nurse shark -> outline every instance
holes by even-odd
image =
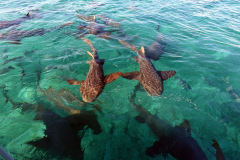
[[[117,79],[123,73],[119,72],[114,73],[104,76],[103,65],[105,60],[98,57],[97,51],[93,45],[92,44],[90,40],[83,38],[82,38],[84,42],[90,46],[93,53],[87,52],[92,58],[92,60],[88,61],[90,68],[88,73],[86,79],[81,81],[75,80],[67,80],[67,82],[71,85],[81,85],[80,89],[80,93],[81,91],[83,101],[88,102],[94,102],[103,90],[106,84],[107,84]]]
[[[146,92],[152,96],[159,96],[162,94],[163,90],[163,81],[168,79],[169,78],[170,78],[176,74],[176,71],[173,70],[169,71],[157,71],[156,69],[149,59],[146,57],[144,47],[141,47],[140,51],[137,50],[136,46],[128,44],[128,43],[121,40],[118,41],[122,44],[122,45],[127,47],[136,52],[138,55],[137,57],[133,57],[139,65],[140,67],[139,71],[137,71],[124,73],[123,72],[121,76],[124,78],[132,80],[133,79],[138,80],[142,85]]]

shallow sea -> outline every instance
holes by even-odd
[[[137,81],[120,78],[106,86],[96,102],[79,107],[76,103],[67,102],[62,95],[58,96],[54,95],[63,88],[69,97],[70,93],[81,100],[81,96],[79,86],[71,86],[64,80],[69,79],[84,80],[89,69],[87,61],[91,59],[87,53],[91,48],[73,35],[77,32],[77,25],[85,23],[78,15],[102,15],[121,22],[121,29],[113,33],[116,37],[125,35],[124,39],[140,48],[142,46],[150,46],[159,34],[163,37],[165,44],[164,53],[159,60],[152,62],[158,71],[175,70],[177,74],[164,82],[164,93],[159,97],[151,97],[142,89],[137,92],[135,102],[161,119],[166,121],[173,127],[181,124],[185,118],[189,121],[191,128],[191,134],[209,159],[215,159],[215,150],[212,146],[212,139],[216,139],[221,147],[226,159],[236,160],[240,159],[240,83],[239,79],[240,71],[240,4],[238,0],[166,0],[134,1],[124,0],[120,1],[110,0],[95,2],[103,5],[95,8],[90,1],[68,0],[7,0],[0,3],[0,20],[9,21],[23,16],[31,10],[39,9],[40,17],[23,22],[19,25],[0,30],[0,34],[16,29],[23,30],[30,30],[42,28],[47,29],[72,21],[74,24],[57,30],[53,30],[41,36],[35,36],[23,38],[20,45],[10,43],[6,40],[0,40],[0,71],[10,66],[15,67],[0,75],[0,145],[15,159],[71,159],[73,153],[69,152],[65,155],[61,155],[65,149],[60,142],[64,136],[56,140],[61,130],[59,126],[57,132],[52,135],[51,147],[44,148],[33,146],[30,142],[39,140],[46,136],[47,123],[41,120],[36,120],[37,107],[41,106],[52,111],[51,114],[56,118],[49,126],[58,126],[58,118],[63,121],[69,116],[67,112],[55,104],[76,110],[93,112],[101,128],[101,132],[95,135],[90,126],[83,127],[76,132],[81,139],[81,147],[84,151],[84,159],[88,160],[103,159],[152,159],[145,154],[146,147],[150,147],[157,138],[146,124],[138,123],[135,119],[137,112],[131,107],[129,100]],[[91,34],[85,37],[90,39],[97,50],[100,58],[105,59],[103,67],[105,75],[119,71],[128,72],[139,70],[139,66],[132,57],[136,56],[136,53],[124,47],[114,39],[104,39]],[[36,72],[41,70],[41,77],[39,83],[42,90],[38,89]],[[155,159],[175,159],[170,155],[164,157],[160,155]],[[3,65],[4,61],[23,56],[11,61]],[[22,110],[25,105],[31,109]],[[232,93],[226,90],[232,87]],[[62,130],[68,130],[63,125]],[[5,94],[9,97],[7,102]]]

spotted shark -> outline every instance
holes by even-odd
[[[62,28],[66,26],[74,24],[72,23],[74,22],[69,22],[67,23],[66,23],[60,26],[51,28],[52,29],[46,29],[42,28],[33,30],[25,31],[27,30],[17,30],[16,28],[12,28],[12,29],[4,33],[0,34],[0,40],[8,40],[11,42],[9,43],[17,44],[21,44],[20,41],[22,39],[26,37],[39,36],[45,35],[44,34],[52,31],[55,30]]]
[[[184,120],[179,126],[171,127],[173,126],[164,120],[152,114],[141,106],[135,104],[136,90],[137,87],[135,87],[134,92],[131,96],[129,101],[131,105],[136,111],[140,113],[135,119],[139,122],[142,123],[146,123],[151,130],[154,134],[159,140],[156,141],[152,147],[148,147],[146,150],[146,154],[151,157],[154,157],[160,154],[166,157],[169,154],[175,158],[181,160],[207,160],[206,156],[197,142],[191,135],[191,128],[189,123],[188,120]]]
[[[80,93],[81,91],[83,101],[88,102],[94,102],[103,90],[106,84],[107,84],[117,79],[123,73],[119,72],[114,73],[104,76],[103,65],[105,60],[104,59],[100,59],[97,53],[97,51],[89,39],[82,38],[83,41],[91,47],[91,49],[92,53],[88,52],[87,52],[92,58],[93,59],[87,62],[90,64],[90,68],[88,73],[86,79],[81,81],[75,80],[67,80],[67,82],[71,85],[81,85],[80,89]]]
[[[163,90],[163,81],[168,79],[169,78],[170,78],[176,74],[176,72],[172,70],[170,71],[157,71],[156,69],[149,59],[146,57],[144,47],[141,47],[140,51],[137,50],[136,46],[130,44],[121,40],[118,41],[124,46],[129,48],[137,53],[138,55],[137,57],[133,57],[139,65],[140,67],[139,71],[137,71],[124,73],[123,72],[121,76],[124,78],[132,80],[132,79],[137,80],[141,83],[143,87],[149,95],[154,96],[159,96],[162,94]]]

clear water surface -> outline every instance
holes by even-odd
[[[53,93],[65,88],[81,100],[79,86],[69,86],[64,79],[85,79],[89,66],[86,62],[91,58],[85,53],[91,49],[80,39],[75,39],[73,33],[77,31],[77,26],[84,21],[77,15],[98,15],[102,14],[114,20],[121,20],[121,30],[128,36],[128,40],[139,48],[143,46],[148,46],[153,43],[157,35],[162,34],[166,43],[165,54],[158,60],[152,62],[158,70],[173,70],[177,72],[176,77],[164,81],[164,93],[159,97],[151,97],[143,90],[137,92],[135,103],[145,108],[152,114],[166,121],[173,126],[179,125],[184,119],[188,120],[191,126],[192,135],[209,159],[215,159],[215,151],[212,146],[212,139],[216,139],[221,146],[226,159],[240,160],[240,102],[237,98],[240,94],[239,68],[240,60],[240,6],[238,0],[158,0],[142,1],[138,0],[132,1],[127,0],[117,1],[112,0],[95,2],[106,4],[97,8],[90,5],[92,1],[64,0],[11,0],[5,1],[1,0],[0,5],[0,20],[11,20],[24,16],[29,10],[38,9],[43,17],[26,21],[15,27],[22,30],[29,30],[43,28],[48,29],[73,20],[73,25],[38,36],[23,38],[20,45],[12,44],[5,40],[0,41],[0,70],[10,66],[16,68],[0,75],[0,83],[1,87],[0,100],[0,144],[14,159],[69,159],[68,155],[59,158],[59,154],[52,154],[51,150],[36,148],[28,142],[39,140],[45,136],[46,124],[40,120],[34,120],[37,111],[34,107],[41,105],[63,117],[67,116],[66,112],[54,106],[53,102],[48,99],[51,95],[46,96],[38,89],[36,71],[42,69],[40,84],[42,89],[52,88]],[[146,147],[150,147],[157,139],[146,124],[139,123],[133,118],[138,114],[131,106],[128,100],[132,93],[137,81],[120,78],[105,87],[104,91],[93,104],[101,107],[102,113],[96,111],[97,118],[102,130],[101,134],[94,134],[92,129],[86,126],[78,132],[78,137],[82,136],[81,146],[84,151],[84,159],[152,159],[145,154]],[[87,36],[98,50],[100,58],[105,59],[104,70],[105,74],[121,71],[128,72],[139,70],[139,65],[131,58],[137,54],[124,47],[115,40],[107,40],[91,35]],[[65,106],[75,108],[79,110],[93,110],[92,104],[81,107],[65,102]],[[23,112],[21,107],[25,102],[33,108]],[[3,62],[23,55],[23,57],[2,65]],[[165,158],[159,155],[156,159],[175,159],[169,155]],[[230,87],[234,90],[235,98],[226,89]],[[2,29],[0,33],[4,33],[14,27]],[[5,92],[11,100],[5,101]],[[183,88],[187,83],[192,89]],[[10,101],[20,104],[14,106]],[[21,77],[24,68],[25,76]]]

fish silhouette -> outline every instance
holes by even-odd
[[[78,29],[82,30],[83,29],[87,29],[87,31],[86,32],[81,34],[81,38],[82,37],[88,34],[92,34],[105,39],[110,39],[111,37],[111,32],[113,32],[119,29],[115,29],[106,31],[104,28],[108,27],[108,25],[111,26],[118,23],[114,23],[112,20],[110,23],[110,19],[106,19],[105,17],[104,22],[106,24],[101,24],[96,21],[96,16],[83,16],[85,15],[79,17],[86,21],[89,21],[89,25],[88,26],[80,25],[79,24]]]
[[[13,69],[14,71],[15,68],[11,66],[9,66],[9,67],[1,69],[0,70],[0,75],[3,74],[7,73],[8,72]]]
[[[189,123],[188,120],[184,120],[179,126],[171,127],[173,126],[164,120],[154,115],[153,115],[141,106],[140,105],[136,105],[134,102],[136,95],[136,87],[135,86],[134,93],[130,98],[129,102],[130,100],[131,105],[136,111],[140,113],[135,119],[139,122],[142,123],[146,123],[151,130],[159,140],[155,142],[153,146],[146,149],[146,154],[151,157],[154,157],[160,154],[166,157],[168,153],[169,154],[171,155],[175,158],[181,160],[207,160],[207,158],[195,139],[191,136],[191,128]]]
[[[82,38],[84,42],[90,46],[91,48],[92,53],[88,52],[87,52],[92,58],[93,59],[87,62],[90,64],[90,68],[87,75],[86,79],[81,81],[75,80],[67,80],[67,82],[71,85],[81,85],[80,89],[80,93],[81,91],[83,101],[88,102],[92,102],[96,100],[96,99],[104,89],[105,85],[117,79],[123,73],[119,72],[114,73],[104,76],[103,65],[105,60],[98,57],[97,51],[93,45],[92,44],[90,40],[83,38]]]
[[[178,80],[181,86],[186,90],[191,90],[191,86],[184,80],[181,78],[177,76],[173,77]]]
[[[138,55],[137,57],[133,57],[139,65],[140,67],[139,71],[137,71],[124,73],[123,72],[121,76],[124,78],[132,80],[133,79],[138,80],[142,85],[146,92],[152,96],[159,96],[162,94],[163,90],[163,81],[168,79],[175,75],[177,73],[174,71],[157,71],[154,66],[148,58],[146,57],[144,47],[141,47],[140,51],[137,50],[136,46],[128,44],[128,43],[121,40],[118,41],[124,46],[129,48],[137,53]]]
[[[21,39],[22,39],[26,37],[39,36],[45,35],[44,34],[52,31],[58,29],[62,28],[66,26],[74,24],[72,23],[74,22],[69,22],[67,23],[66,23],[60,26],[51,28],[52,29],[46,29],[42,28],[33,30],[25,31],[27,30],[18,30],[15,28],[12,29],[4,33],[0,34],[0,40],[5,40],[3,39],[11,41],[10,43],[17,44],[22,44],[20,43]]]
[[[5,21],[0,21],[0,29],[2,29],[10,27],[16,25],[18,25],[25,21],[30,20],[36,17],[37,16],[31,15],[29,14],[31,13],[27,13],[26,15],[20,18],[14,19],[15,20]]]
[[[8,60],[6,60],[1,64],[3,65],[7,64],[7,63],[15,61],[24,59],[24,56],[18,56],[20,57],[16,57]]]
[[[39,149],[47,150],[50,155],[58,158],[67,157],[71,159],[76,160],[83,159],[83,154],[84,152],[81,147],[81,139],[83,135],[87,128],[91,128],[93,130],[93,134],[98,134],[102,132],[101,127],[98,122],[97,116],[94,111],[82,111],[78,114],[70,115],[66,117],[62,117],[50,110],[46,109],[40,105],[35,116],[35,120],[41,120],[46,126],[45,134],[46,136],[39,140],[29,142],[27,143],[33,145]],[[78,132],[82,132],[81,136]]]

